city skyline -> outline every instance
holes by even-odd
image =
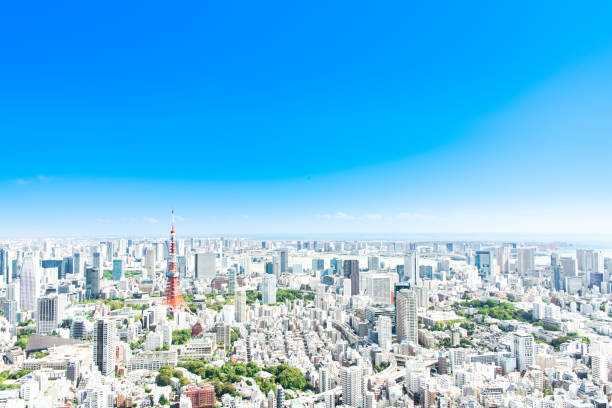
[[[553,2],[529,6],[530,13],[481,1],[442,12],[432,6],[395,3],[387,9],[342,2],[304,6],[279,4],[256,11],[254,4],[231,10],[222,5],[189,4],[170,10],[151,3],[147,8],[111,5],[103,11],[88,5],[52,8],[41,4],[40,15],[13,3],[1,19],[0,34],[11,39],[0,59],[4,97],[0,104],[0,133],[4,135],[0,175],[0,220],[6,237],[163,235],[169,207],[186,220],[183,233],[194,235],[243,234],[377,234],[460,233],[524,235],[551,234],[607,235],[612,228],[609,205],[612,194],[607,187],[612,172],[607,164],[612,128],[609,72],[612,67],[612,30],[606,17],[610,4],[562,5]],[[99,21],[114,22],[113,31]]]

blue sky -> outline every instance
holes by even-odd
[[[416,233],[527,233],[590,234],[611,232],[612,62],[612,5],[608,2],[449,2],[445,3],[340,1],[276,2],[109,2],[98,4],[57,1],[6,4],[0,14],[0,152],[0,236],[166,234],[170,207],[180,215],[178,229],[185,234]]]

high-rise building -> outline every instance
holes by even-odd
[[[4,316],[10,324],[15,325],[17,322],[17,316],[18,304],[16,300],[7,300],[2,302],[2,311]]]
[[[280,272],[283,273],[288,273],[288,251],[285,249],[283,249],[279,251],[280,266]]]
[[[397,294],[396,303],[396,327],[397,337],[398,341],[406,340],[416,344],[418,343],[418,326],[417,303],[417,298],[415,292],[412,290],[401,289]]]
[[[59,324],[63,319],[63,315],[65,304],[65,295],[55,295],[51,296],[45,296],[38,298],[37,305],[37,313],[36,317],[37,325],[37,334],[51,334],[59,325]]]
[[[517,272],[521,275],[526,275],[534,271],[535,267],[535,249],[530,247],[526,248],[518,248],[518,259]]]
[[[94,252],[93,255],[93,268],[101,269],[102,265],[101,258],[101,254],[98,252]]]
[[[276,294],[277,290],[276,285],[276,275],[264,274],[262,286],[262,299],[264,304],[271,304],[276,303]]]
[[[73,256],[73,270],[74,274],[78,277],[79,277],[83,276],[80,274],[84,273],[83,261],[80,253],[74,253]]]
[[[484,279],[489,278],[493,273],[493,269],[494,259],[493,252],[488,250],[484,250],[482,251],[477,251],[475,257],[475,265],[478,271],[479,276]]]
[[[592,377],[595,382],[600,383],[608,381],[608,369],[609,371],[608,362],[608,356],[600,354],[591,354],[591,359]]]
[[[10,283],[11,279],[11,277],[9,265],[9,253],[7,249],[1,248],[0,249],[0,275],[2,275],[2,281],[6,283],[6,284]]]
[[[61,276],[58,278],[62,279],[66,278],[66,275],[72,275],[74,272],[74,262],[73,257],[64,257],[62,261],[61,267],[60,272],[61,270]]]
[[[516,360],[516,364],[518,371],[522,371],[526,369],[535,362],[535,342],[532,335],[521,331],[513,333],[513,350]]]
[[[319,368],[318,372],[319,374],[319,393],[324,393],[330,390],[331,389],[330,374],[329,368],[327,364],[322,364]]]
[[[418,260],[418,253],[414,251],[407,253],[404,257],[404,275],[402,280],[410,283],[413,287],[421,285],[421,280],[419,275]]]
[[[113,280],[115,281],[119,281],[123,279],[124,277],[124,265],[123,260],[119,259],[115,259],[114,261],[113,259]]]
[[[344,260],[343,267],[344,276],[350,279],[351,283],[351,295],[359,295],[360,291],[359,282],[359,264],[358,260]]]
[[[274,275],[274,264],[271,262],[266,262],[264,268],[264,273]]]
[[[281,385],[277,385],[276,400],[276,408],[284,408],[285,404],[285,393],[283,388]]]
[[[340,370],[340,379],[342,390],[342,396],[344,401],[344,405],[354,407],[360,407],[363,394],[363,389],[362,370],[356,366],[352,366],[348,367],[342,367]]]
[[[237,281],[235,280],[237,279],[236,274],[237,273],[235,268],[228,268],[228,294],[232,295],[235,294]]]
[[[248,321],[247,320],[246,292],[243,290],[237,290],[235,294],[235,320],[239,323]]]
[[[497,253],[497,263],[500,273],[509,273],[510,247],[505,245],[498,248]]]
[[[203,383],[198,385],[190,384],[182,388],[181,393],[187,397],[191,402],[191,408],[213,408],[216,403],[214,386],[209,383]]]
[[[369,256],[368,259],[368,270],[371,271],[375,271],[379,269],[379,257],[377,256]]]
[[[320,271],[324,270],[324,259],[323,259],[316,258],[312,260],[312,270],[315,271]]]
[[[20,280],[20,308],[27,311],[35,311],[37,307],[37,303],[36,300],[40,291],[40,279],[38,271],[38,265],[32,256],[26,256],[23,262]]]
[[[115,321],[108,319],[97,320],[94,326],[93,337],[93,359],[94,363],[102,375],[114,375],[115,371],[115,335],[116,337]]]
[[[392,324],[391,320],[388,316],[380,315],[377,322],[378,343],[381,349],[386,352],[390,351],[392,343]]]
[[[196,280],[209,279],[213,279],[216,275],[216,255],[212,253],[199,252],[194,255],[194,276]]]
[[[94,299],[98,298],[100,289],[100,282],[101,278],[100,269],[87,267],[86,270],[86,297],[89,299]]]

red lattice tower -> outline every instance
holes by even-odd
[[[174,216],[174,211],[172,211],[172,225],[170,243],[170,248],[166,275],[167,279],[163,304],[175,309],[179,307],[186,308],[186,304],[180,293],[178,274],[176,254],[175,239]]]

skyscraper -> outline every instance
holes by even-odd
[[[37,303],[36,300],[39,294],[40,288],[40,283],[37,263],[32,256],[27,256],[24,258],[20,281],[20,302],[21,300],[20,308],[27,311],[35,311],[37,307]]]
[[[52,333],[63,319],[63,315],[65,304],[65,300],[64,295],[54,295],[52,296],[45,296],[38,298],[37,305],[37,316],[36,314],[37,330],[37,334],[47,334]]]
[[[416,293],[412,290],[403,289],[397,292],[396,305],[396,315],[397,337],[398,341],[406,340],[416,344],[418,343],[418,326],[417,303]]]
[[[363,387],[362,372],[360,368],[356,366],[352,366],[348,367],[342,367],[340,370],[340,379],[342,390],[342,396],[344,401],[344,405],[354,407],[359,407],[362,399],[363,391]]]
[[[522,331],[519,331],[513,334],[513,349],[516,360],[516,365],[519,372],[524,370],[535,362],[535,343],[531,334],[528,334]]]
[[[123,260],[119,259],[115,259],[114,261],[113,259],[113,280],[115,281],[119,281],[123,279],[124,277],[124,269]]]
[[[94,340],[93,347],[93,359],[94,363],[100,372],[104,375],[114,375],[115,371],[115,322],[109,319],[102,319],[95,322],[93,336]]]
[[[99,293],[100,289],[100,283],[101,277],[100,270],[96,268],[92,268],[88,267],[86,270],[86,297],[89,299],[94,299],[98,298]]]
[[[194,276],[196,280],[209,279],[213,279],[216,275],[216,255],[213,253],[209,253],[199,252],[194,255]]]
[[[494,260],[493,252],[488,250],[484,250],[482,251],[477,251],[475,258],[475,265],[478,270],[479,276],[484,279],[489,278],[493,274],[493,270]]]
[[[11,282],[11,275],[9,265],[9,251],[6,249],[1,248],[3,249],[0,249],[0,274],[2,277],[2,281],[7,284]]]
[[[518,253],[518,273],[521,275],[525,275],[531,272],[535,269],[535,252],[534,248],[519,248]]]
[[[383,351],[387,352],[391,349],[392,339],[392,324],[391,319],[387,316],[382,315],[378,317],[377,325],[378,339],[378,343],[380,347]]]
[[[351,283],[351,295],[359,295],[359,264],[358,260],[344,260],[343,267],[345,277],[350,279]]]
[[[413,286],[418,286],[421,282],[419,274],[418,261],[418,256],[417,252],[413,251],[408,253],[404,257],[404,280],[411,284]]]
[[[285,393],[283,388],[281,385],[277,385],[276,400],[276,408],[283,408],[285,404]]]
[[[276,276],[269,274],[264,274],[262,286],[262,299],[264,304],[271,304],[276,303]]]
[[[234,268],[228,268],[228,294],[232,295],[235,294],[236,284],[237,284],[236,279],[236,269]]]
[[[287,273],[288,271],[288,251],[285,249],[283,249],[279,251],[280,265],[280,272],[283,273]]]
[[[245,322],[247,319],[246,293],[244,290],[237,290],[235,294],[235,318],[236,322]]]

